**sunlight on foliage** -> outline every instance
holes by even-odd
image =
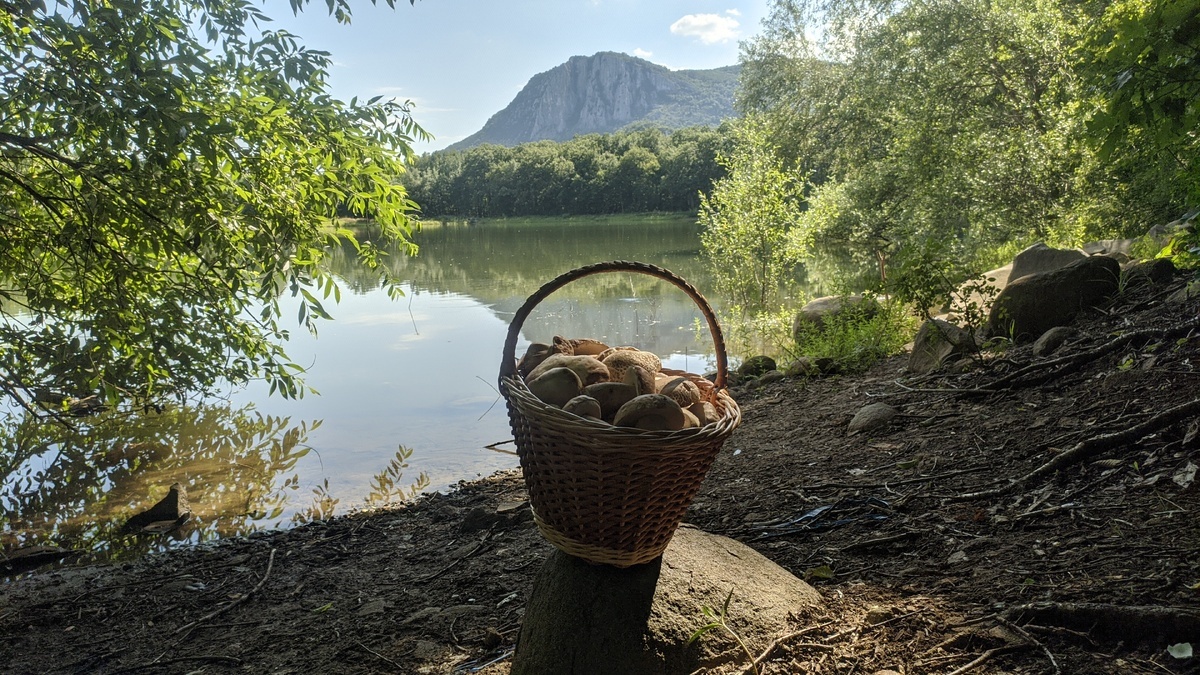
[[[301,370],[282,351],[292,317],[282,317],[278,297],[283,292],[302,299],[295,321],[312,332],[339,293],[331,275],[320,266],[328,247],[351,241],[365,266],[378,267],[382,249],[329,224],[341,212],[371,217],[381,226],[381,242],[395,242],[412,254],[410,210],[415,206],[395,180],[411,156],[411,141],[427,137],[410,116],[411,104],[379,99],[344,102],[329,97],[330,54],[305,48],[292,33],[273,29],[257,6],[238,0],[160,2],[125,0],[97,3],[80,0],[58,4],[24,3],[0,13],[0,287],[0,385],[7,396],[26,402],[38,391],[143,403],[207,393],[221,383],[263,378],[283,397],[302,395]],[[330,11],[348,21],[349,8],[330,2]]]
[[[807,324],[800,327],[796,335],[795,350],[798,355],[814,359],[831,359],[837,372],[852,373],[865,371],[880,360],[901,352],[906,344],[912,340],[917,328],[917,320],[901,302],[869,299],[825,319],[821,326]]]

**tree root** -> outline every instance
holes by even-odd
[[[955,496],[948,499],[949,502],[968,501],[996,497],[1010,493],[1021,487],[1066,467],[1086,460],[1112,447],[1135,442],[1149,434],[1178,421],[1200,414],[1200,399],[1196,399],[1159,413],[1139,424],[1121,431],[1095,436],[1084,440],[1023,476],[1002,487]]]
[[[1150,606],[1130,606],[1098,603],[1052,602],[1040,602],[1013,607],[1004,612],[1005,619],[1017,624],[1034,624],[1080,631],[1095,639],[1131,643],[1149,643],[1160,645],[1195,640],[1200,633],[1200,610],[1189,608]]]
[[[971,390],[963,393],[995,392],[1009,387],[1016,381],[1029,375],[1052,368],[1051,372],[1043,372],[1037,377],[1021,382],[1019,386],[1030,386],[1041,383],[1056,375],[1106,355],[1134,342],[1154,340],[1163,340],[1184,335],[1200,327],[1200,316],[1190,320],[1165,329],[1146,329],[1128,332],[1106,343],[1088,350],[1074,353],[1057,358],[1033,363],[996,380],[983,385],[977,390]]]
[[[182,626],[173,633],[177,635],[195,627],[230,610],[246,601],[258,592],[264,585],[270,576],[277,550],[273,548],[270,552],[267,566],[262,578],[258,582],[255,587],[235,600],[215,610],[196,620]]]

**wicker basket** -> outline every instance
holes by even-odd
[[[499,379],[537,526],[545,537],[560,550],[591,562],[626,567],[651,561],[664,552],[721,446],[741,421],[740,409],[724,390],[728,368],[723,337],[710,305],[693,286],[665,269],[644,263],[613,261],[581,267],[553,279],[528,298],[513,318],[505,343]],[[584,276],[610,272],[636,272],[667,280],[686,292],[701,309],[716,347],[717,373],[714,381],[678,371],[663,372],[689,377],[718,411],[719,420],[702,427],[675,431],[648,431],[611,425],[577,416],[545,403],[532,394],[516,370],[515,349],[522,325],[535,306],[557,289]]]

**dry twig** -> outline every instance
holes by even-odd
[[[968,501],[1003,496],[1034,481],[1066,467],[1086,460],[1110,448],[1134,442],[1175,422],[1200,414],[1200,399],[1196,399],[1159,413],[1139,424],[1122,431],[1099,435],[1084,440],[1023,476],[999,488],[969,493],[947,498],[948,502]]]
[[[258,592],[263,586],[269,577],[271,573],[277,549],[271,549],[269,556],[267,567],[262,578],[253,589],[230,603],[204,616],[177,629],[174,633],[177,635],[191,629],[200,624],[224,613],[243,603]]]

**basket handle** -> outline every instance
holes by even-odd
[[[635,272],[657,277],[673,284],[682,290],[697,304],[705,319],[714,343],[717,368],[714,384],[717,391],[725,388],[727,376],[727,361],[725,344],[721,330],[711,306],[699,291],[690,283],[666,269],[651,264],[631,261],[608,261],[580,267],[564,273],[548,282],[531,295],[515,314],[510,325],[505,343],[501,364],[500,377],[502,388],[504,378],[516,376],[515,349],[523,323],[536,306],[553,292],[574,281],[587,276],[609,272]]]

